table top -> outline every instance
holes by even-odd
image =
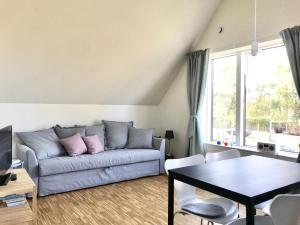
[[[32,192],[35,187],[35,185],[25,169],[15,169],[10,171],[8,171],[17,174],[17,180],[15,181],[10,181],[7,185],[3,186],[0,186],[0,197],[3,197],[14,194],[23,194]]]
[[[249,156],[226,160],[197,166],[184,167],[178,169],[170,170],[169,173],[176,179],[193,185],[208,191],[227,197],[233,197],[230,199],[237,200],[242,199],[239,202],[243,203],[243,198],[247,200],[251,199],[256,204],[271,198],[277,194],[284,193],[297,188],[300,188],[300,164],[281,160],[257,156]]]

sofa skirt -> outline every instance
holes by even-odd
[[[86,188],[117,182],[134,179],[147,176],[159,175],[159,159],[154,161],[150,161],[131,164],[115,166],[89,170],[79,171],[69,173],[52,175],[48,176],[39,177],[38,192],[39,196],[44,196],[52,194],[66,192]]]

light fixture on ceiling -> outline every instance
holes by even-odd
[[[256,56],[258,53],[259,49],[257,39],[257,4],[256,0],[254,0],[254,39],[251,45],[251,54],[252,56]]]
[[[221,25],[218,30],[218,32],[220,35],[223,31],[223,27]]]

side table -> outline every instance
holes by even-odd
[[[32,193],[32,204],[31,209],[28,204],[20,206],[17,206],[0,208],[0,225],[32,225],[30,224],[37,225],[37,191],[35,183],[32,180],[25,169],[15,169],[10,172],[17,174],[17,181],[11,181],[5,186],[0,186],[0,198],[12,195],[18,194],[22,195],[28,193]]]

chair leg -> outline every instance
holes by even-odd
[[[189,214],[183,211],[176,211],[173,216],[174,219],[175,217],[175,215],[178,214],[180,214],[184,216]]]
[[[187,215],[188,215],[190,214],[184,211],[177,211],[173,214],[173,218],[175,218],[176,214],[180,214],[184,216]],[[210,221],[208,221],[207,225],[212,224],[210,225],[214,225],[214,222]],[[203,218],[201,218],[201,223],[199,224],[203,225]]]

